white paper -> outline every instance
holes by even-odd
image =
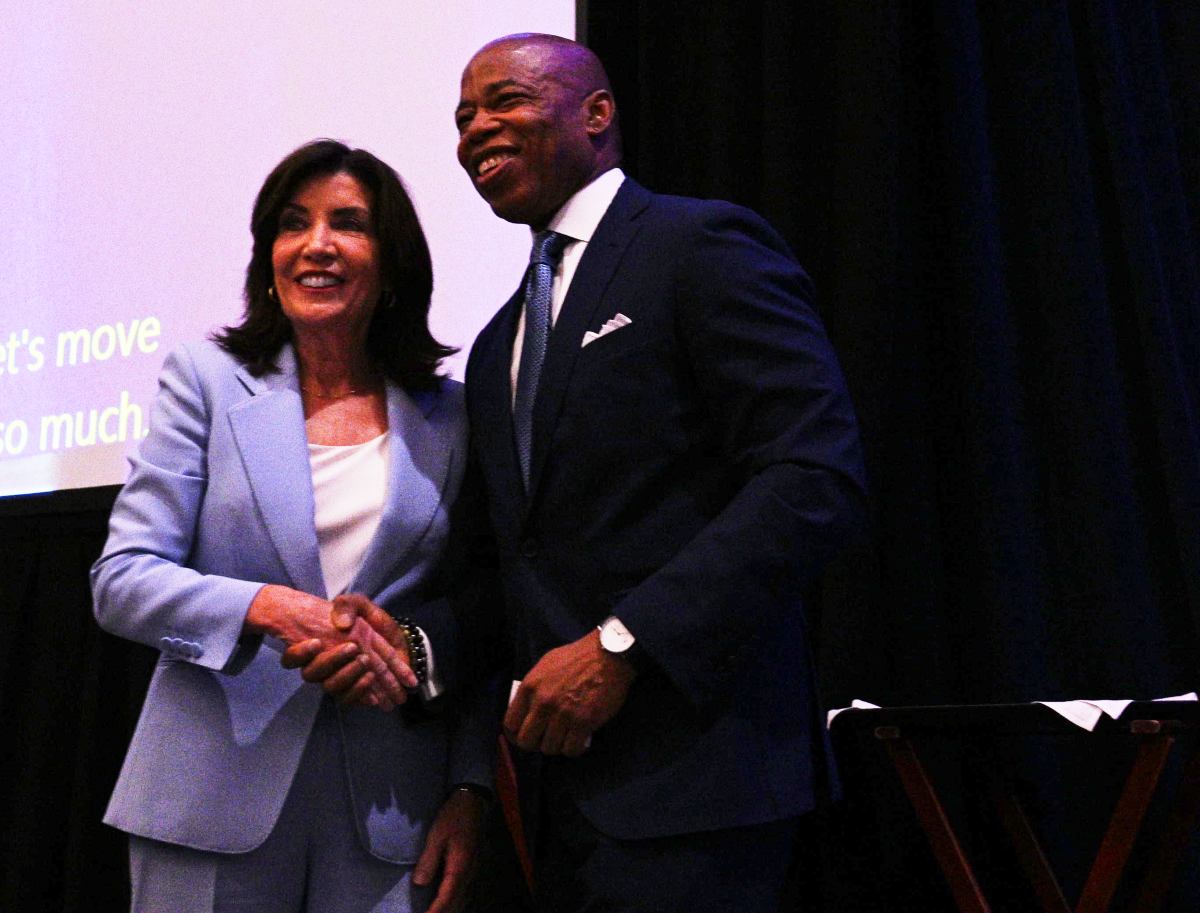
[[[827,716],[827,728],[830,726],[837,715],[848,709],[881,709],[879,705],[857,699],[853,699],[849,707],[838,708],[829,710]]]

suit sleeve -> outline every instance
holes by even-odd
[[[376,600],[394,614],[410,614],[426,634],[427,641],[436,652],[435,659],[442,690],[451,694],[475,687],[498,669],[501,663],[503,614],[499,583],[497,550],[488,519],[482,477],[477,464],[465,445],[466,465],[450,510],[449,535],[433,578],[431,599],[410,610],[404,608],[408,593],[403,578],[384,590]]]
[[[170,355],[164,365],[149,433],[132,462],[131,474],[113,506],[105,549],[90,571],[95,615],[101,626],[111,633],[159,649],[171,657],[216,670],[238,672],[254,655],[262,638],[241,634],[246,612],[262,583],[202,574],[186,566],[207,484],[206,455],[212,418],[190,354],[183,347]]]
[[[414,612],[435,653],[442,694],[433,703],[451,716],[449,761],[447,775],[449,783],[474,783],[492,789],[496,749],[506,694],[503,687],[508,678],[503,660],[501,630],[503,615],[500,600],[496,548],[487,519],[482,479],[477,464],[469,457],[462,481],[451,509],[450,535],[437,572],[437,589],[442,595]]]
[[[496,672],[490,678],[480,681],[457,703],[451,731],[447,769],[447,783],[473,783],[493,789],[495,762],[503,708],[503,677]]]
[[[453,657],[459,671],[457,677],[464,692],[457,703],[458,713],[451,739],[448,783],[475,783],[494,790],[494,774],[497,745],[510,677],[503,647],[503,611],[499,583],[496,547],[487,518],[482,476],[476,463],[470,458],[454,513],[452,542],[448,552],[453,615],[466,633]]]
[[[698,708],[728,692],[764,637],[803,636],[800,593],[817,577],[827,560],[860,528],[865,512],[865,489],[855,417],[836,358],[810,302],[810,282],[781,239],[757,216],[740,208],[721,203],[708,209],[679,263],[674,308],[676,323],[715,442],[734,492],[714,518],[667,563],[628,594],[613,609],[638,638],[647,655]]]

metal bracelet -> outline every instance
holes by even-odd
[[[397,620],[405,635],[409,656],[409,664],[418,681],[418,687],[425,685],[428,677],[428,657],[424,638],[417,626],[410,618],[402,617]]]

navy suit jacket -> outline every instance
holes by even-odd
[[[286,346],[277,359],[278,371],[258,378],[212,342],[178,348],[165,362],[150,430],[111,514],[109,538],[91,573],[96,616],[106,630],[162,651],[105,821],[132,834],[204,850],[243,853],[262,843],[277,820],[323,696],[322,689],[280,665],[281,641],[242,634],[247,607],[263,584],[276,583],[324,597],[303,409],[294,352]],[[431,637],[440,674],[451,689],[470,673],[457,663],[466,631],[445,589],[444,563],[452,512],[466,466],[466,425],[460,385],[447,381],[438,390],[413,396],[388,385],[389,473],[385,511],[352,586],[395,614],[409,614]],[[489,783],[497,724],[480,688],[475,711],[424,720],[352,706],[337,708],[357,831],[366,850],[387,861],[415,863],[433,816],[453,782]]]
[[[509,372],[520,294],[506,303],[477,339],[467,368],[467,395],[474,454],[482,470],[499,557],[517,678],[548,650],[579,638],[612,613],[631,629],[651,662],[615,718],[595,733],[591,747],[580,759],[557,762],[580,809],[603,833],[622,838],[658,836],[766,822],[802,813],[831,791],[834,777],[814,686],[801,594],[830,556],[862,522],[865,486],[854,415],[837,362],[811,305],[809,280],[778,235],[758,216],[732,204],[655,195],[626,179],[585,250],[553,331],[535,405],[530,492],[523,491],[514,445]],[[583,346],[583,338],[619,312],[632,322]]]

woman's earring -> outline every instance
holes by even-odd
[[[267,293],[268,297],[272,300],[276,300],[276,292],[275,288],[273,284],[268,286]]]

